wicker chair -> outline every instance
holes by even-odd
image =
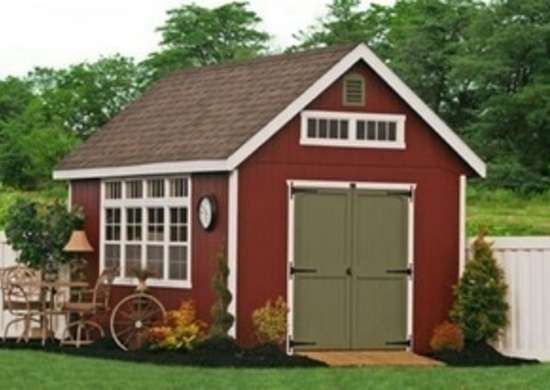
[[[102,326],[96,321],[92,319],[102,313],[109,311],[110,295],[112,283],[117,273],[115,269],[106,269],[99,276],[93,289],[81,290],[77,292],[77,302],[64,302],[60,309],[67,314],[67,323],[61,339],[61,344],[66,345],[74,345],[78,348],[82,345],[86,345],[92,343],[98,337],[94,337],[94,332],[97,332],[95,336],[104,337],[105,333]],[[78,317],[77,321],[69,322],[70,315],[75,313]]]
[[[24,339],[27,343],[31,337],[31,327],[33,322],[37,323],[45,330],[42,321],[48,321],[43,314],[43,308],[40,286],[39,287],[40,277],[38,272],[22,266],[15,266],[4,269],[1,274],[1,285],[3,306],[3,310],[15,317],[5,325],[3,337],[4,342],[8,336],[10,327],[18,323],[23,323],[23,332],[17,339],[17,343]]]

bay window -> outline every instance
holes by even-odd
[[[118,276],[114,282],[118,284],[136,284],[135,272],[140,269],[146,269],[152,274],[147,283],[152,286],[182,287],[186,288],[190,287],[190,202],[189,177],[166,177],[165,178],[123,179],[104,181],[102,187],[102,205],[100,263],[102,268],[113,267],[118,270]]]

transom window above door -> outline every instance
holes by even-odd
[[[300,141],[301,145],[322,146],[353,147],[399,149],[405,149],[405,115],[393,114],[359,113],[355,113],[328,111],[303,111],[301,115],[301,136]]]
[[[134,273],[137,269],[146,269],[154,275],[148,279],[148,285],[187,288],[191,287],[190,233],[190,181],[188,177],[172,176],[170,177],[154,177],[139,179],[134,178],[109,180],[102,182],[101,234],[100,262],[101,269],[115,267],[119,270],[115,283],[120,284],[136,284]]]

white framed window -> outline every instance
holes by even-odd
[[[301,118],[301,134],[300,141],[301,145],[322,146],[351,147],[374,148],[405,149],[405,115],[393,114],[361,113],[356,113],[329,111],[310,111],[302,111]]]
[[[100,263],[101,269],[108,267],[116,267],[119,271],[114,284],[133,285],[138,282],[133,273],[138,269],[147,269],[154,275],[148,279],[148,286],[191,288],[191,250],[190,246],[191,240],[190,178],[186,176],[172,176],[167,177],[132,178],[102,181],[101,190],[101,234]]]

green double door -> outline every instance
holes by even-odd
[[[409,276],[407,251],[409,194],[404,192],[367,191],[352,188],[333,190],[294,190],[294,253],[290,276],[294,281],[293,322],[293,344],[295,348],[314,349],[401,349],[405,347],[407,338],[407,280]]]

